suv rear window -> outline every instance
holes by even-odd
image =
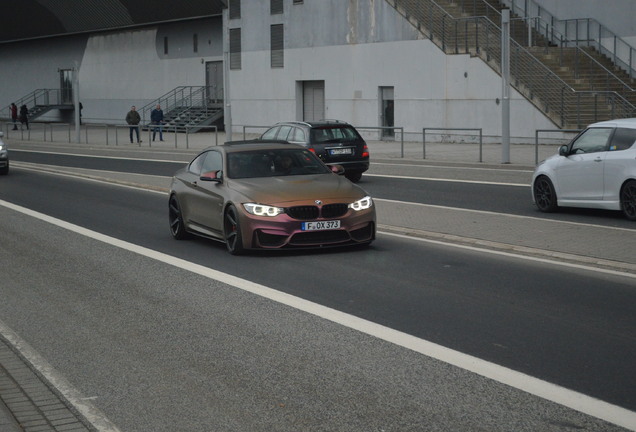
[[[327,126],[323,127],[311,128],[311,142],[316,143],[336,142],[345,141],[353,141],[359,139],[359,136],[353,127],[349,126]]]

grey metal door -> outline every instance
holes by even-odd
[[[206,62],[206,80],[208,104],[218,104],[223,102],[224,95],[223,76],[223,61],[212,61],[210,62]]]
[[[313,121],[323,119],[325,118],[325,102],[324,81],[305,81],[303,84],[303,121]]]

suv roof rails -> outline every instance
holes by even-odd
[[[286,121],[284,122],[280,122],[276,123],[277,125],[284,124],[298,124],[310,127],[312,126],[308,122],[300,121]]]
[[[223,144],[225,145],[232,146],[237,145],[260,144],[290,144],[288,141],[260,139],[258,138],[256,139],[248,140],[244,140],[228,141]]]
[[[335,119],[322,119],[318,121],[329,122],[331,122],[345,124],[349,124],[346,122],[341,120]]]

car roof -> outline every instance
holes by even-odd
[[[589,128],[612,127],[621,127],[631,129],[636,129],[636,118],[625,118],[621,119],[617,119],[595,123],[588,126]]]
[[[287,125],[302,126],[310,127],[333,126],[352,126],[348,123],[340,120],[330,119],[322,119],[324,120],[310,121],[294,121],[280,122],[276,124],[276,126],[283,125]]]

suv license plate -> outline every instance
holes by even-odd
[[[305,222],[302,223],[301,228],[304,231],[325,230],[336,229],[340,228],[340,220],[331,220],[329,221]]]
[[[329,154],[332,155],[349,155],[353,154],[353,149],[350,147],[346,148],[341,148],[329,149]]]

